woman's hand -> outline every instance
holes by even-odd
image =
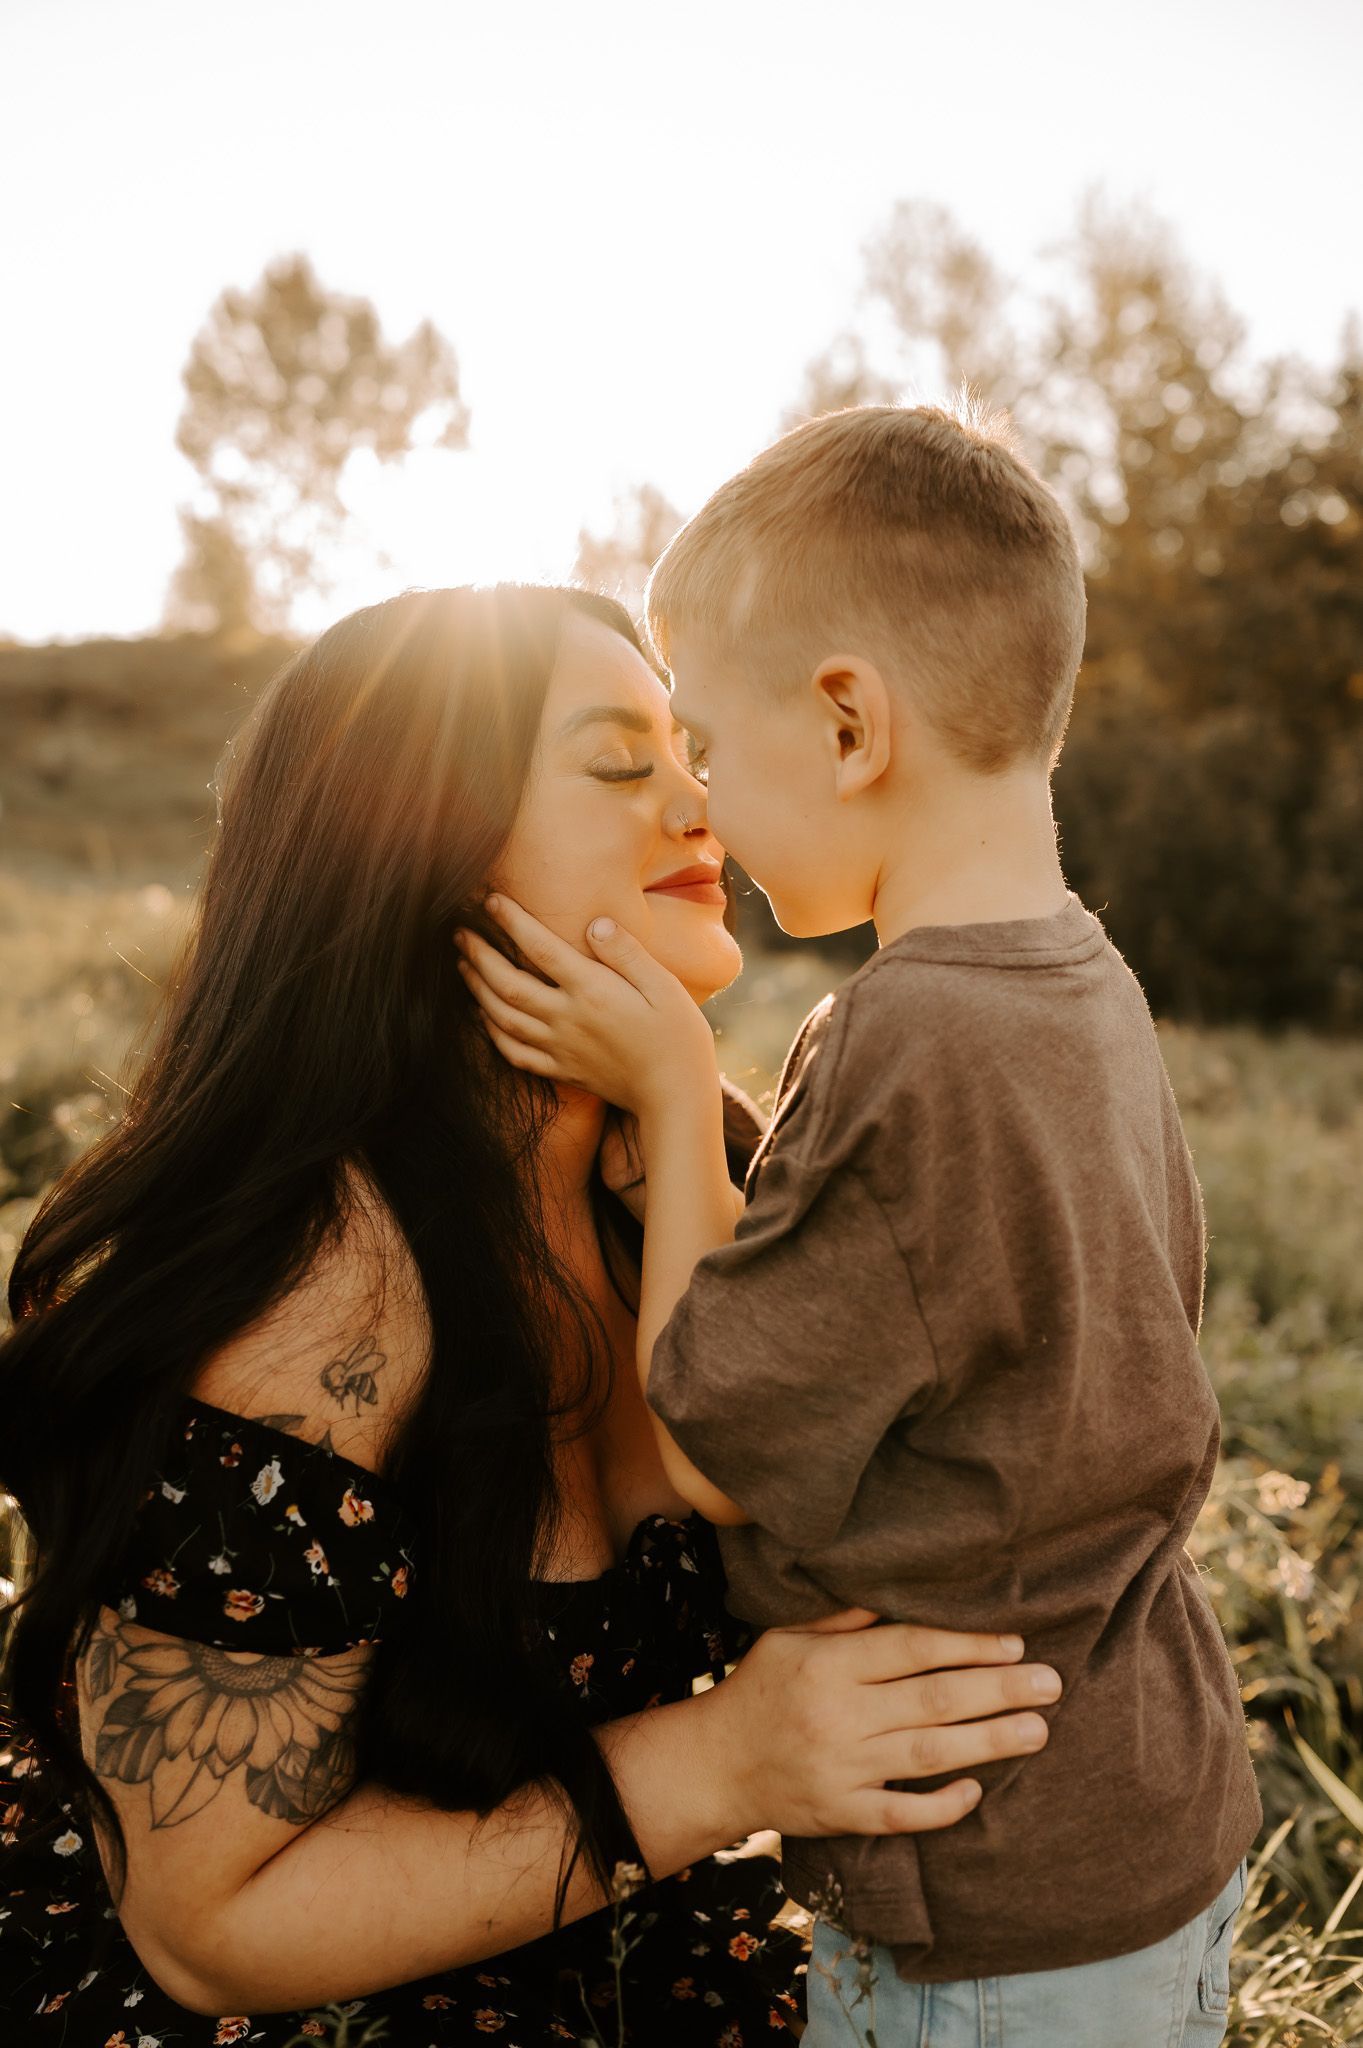
[[[967,1776],[923,1793],[886,1790],[888,1782],[962,1772],[993,1760],[1036,1753],[1048,1740],[1048,1725],[1036,1708],[1058,1700],[1062,1683],[1050,1666],[1020,1664],[1023,1646],[1017,1638],[956,1633],[901,1624],[868,1625],[876,1617],[854,1608],[808,1626],[767,1630],[716,1692],[733,1713],[732,1749],[754,1825],[800,1836],[909,1833],[947,1828],[973,1809],[982,1795],[979,1782]]]
[[[491,897],[485,906],[540,976],[515,965],[473,931],[456,933],[464,978],[479,1004],[491,1041],[512,1066],[547,1079],[579,1087],[639,1116],[669,1108],[701,1088],[718,1091],[713,1036],[699,1008],[674,975],[658,964],[640,943],[609,919],[594,920],[586,935],[595,957],[586,957],[506,897]]]

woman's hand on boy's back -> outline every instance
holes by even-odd
[[[585,934],[594,958],[581,953],[508,898],[493,896],[485,904],[529,966],[519,967],[471,930],[457,933],[463,977],[478,1002],[492,1043],[513,1066],[546,1079],[584,1089],[642,1118],[693,1098],[698,1087],[718,1088],[713,1036],[695,1001],[632,935],[609,919],[594,920]]]
[[[718,1689],[715,1705],[733,1716],[725,1750],[743,1793],[742,1812],[751,1827],[768,1826],[792,1836],[913,1833],[950,1827],[980,1803],[981,1781],[967,1774],[982,1765],[1038,1752],[1048,1741],[1048,1725],[1039,1709],[1059,1699],[1061,1682],[1051,1666],[1024,1663],[1020,1639],[988,1634],[964,1634],[903,1624],[880,1624],[868,1609],[847,1609],[813,1623],[765,1631]],[[903,1783],[946,1777],[949,1782],[926,1790],[898,1790]]]

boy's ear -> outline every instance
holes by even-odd
[[[810,681],[827,740],[827,754],[833,767],[835,795],[845,801],[876,784],[885,773],[891,760],[890,694],[877,666],[859,656],[831,656],[821,663]]]

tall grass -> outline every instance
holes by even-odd
[[[1160,1033],[1207,1200],[1210,1234],[1204,1352],[1223,1407],[1226,1452],[1192,1544],[1231,1646],[1243,1692],[1267,1817],[1234,1960],[1233,2048],[1304,2048],[1304,2044],[1363,2043],[1363,1302],[1363,1043],[1180,1027]],[[117,1112],[127,1061],[179,941],[187,899],[182,886],[101,887],[73,881],[20,882],[0,869],[0,1272],[5,1270],[43,1188]],[[725,1070],[760,1099],[769,1092],[796,1023],[837,977],[815,952],[759,957],[712,1011]],[[0,1514],[0,1576],[16,1577],[15,1522]]]

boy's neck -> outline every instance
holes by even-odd
[[[1059,859],[1047,776],[1030,768],[994,776],[964,775],[939,782],[934,792],[909,805],[903,827],[881,866],[874,894],[873,917],[882,946],[918,927],[986,923],[1049,917],[1063,909],[1068,894]]]

